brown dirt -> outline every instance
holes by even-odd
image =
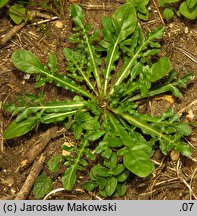
[[[21,49],[30,50],[40,58],[42,62],[46,62],[48,52],[53,51],[56,53],[58,60],[58,68],[60,73],[65,73],[65,64],[62,51],[64,47],[69,45],[68,37],[71,33],[71,29],[72,23],[69,16],[69,3],[67,3],[65,17],[59,20],[63,23],[63,28],[56,28],[56,21],[49,22],[44,25],[27,25],[19,32],[5,46],[0,48],[0,104],[13,102],[17,103],[17,97],[26,92],[37,93],[41,90],[44,92],[46,100],[62,100],[73,96],[67,91],[56,87],[51,84],[47,84],[44,88],[37,90],[33,89],[34,78],[24,79],[24,74],[16,71],[11,62],[11,56],[14,50]],[[193,158],[180,157],[176,158],[174,152],[164,158],[159,150],[156,150],[153,159],[156,165],[156,168],[153,174],[147,178],[140,178],[133,176],[130,180],[128,193],[122,198],[118,197],[118,199],[126,199],[130,200],[139,199],[167,199],[171,200],[192,199],[197,199],[197,177],[196,173],[197,149],[197,128],[193,127],[193,134],[186,139],[194,146]],[[33,131],[22,137],[4,143],[4,150],[0,157],[0,199],[14,199],[26,179],[30,168],[19,172],[20,163],[24,157],[24,153],[31,150],[33,144],[51,125],[41,126],[37,131]],[[160,55],[164,56],[169,56],[173,66],[181,76],[190,71],[197,73],[197,64],[182,52],[181,48],[193,55],[196,60],[197,52],[196,44],[197,32],[197,25],[193,22],[174,17],[172,22],[166,23],[165,35],[162,42],[162,51]],[[196,77],[184,91],[184,98],[176,100],[172,104],[164,99],[144,101],[141,108],[146,111],[156,115],[172,106],[175,111],[188,112],[193,115],[192,121],[197,121],[197,103],[191,104],[197,100],[197,88]],[[100,0],[94,1],[81,1],[84,5],[86,12],[88,22],[93,23],[95,28],[101,27],[101,17],[105,15],[109,15],[119,6],[121,1]],[[58,124],[61,135],[51,140],[44,151],[48,161],[51,156],[61,153],[61,145],[66,142],[73,142],[73,136],[65,130],[62,131],[63,126]],[[52,199],[97,199],[96,195],[80,190],[80,183],[87,179],[87,173],[85,172],[80,174],[80,178],[74,191],[70,192],[60,192],[53,196]],[[151,15],[149,22],[139,22],[145,31],[147,31],[162,24],[155,7],[151,2],[149,7]],[[14,25],[9,19],[1,14],[0,25],[0,36],[4,34]],[[50,175],[54,181],[54,189],[62,187],[60,178],[64,170],[64,166],[58,173]],[[5,129],[8,125],[11,117],[1,111],[0,116],[1,130]],[[28,199],[35,199],[31,193]],[[45,165],[43,170],[47,173],[47,166]],[[187,121],[192,120],[187,117]],[[98,5],[93,7],[89,5]]]

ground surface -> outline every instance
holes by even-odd
[[[65,16],[59,20],[64,26],[58,26],[57,20],[45,23],[47,25],[27,25],[20,30],[10,41],[0,48],[0,103],[17,102],[17,98],[25,92],[37,93],[38,91],[33,88],[34,78],[25,79],[24,74],[16,70],[11,62],[11,56],[14,50],[21,49],[30,50],[40,58],[42,62],[46,62],[48,52],[53,51],[56,53],[58,60],[58,68],[60,73],[65,73],[65,64],[62,52],[63,48],[69,45],[68,37],[71,33],[71,29],[72,23],[69,16],[69,3],[67,3],[65,9]],[[192,135],[186,139],[194,146],[193,158],[186,158],[172,154],[165,157],[161,154],[159,150],[155,152],[153,159],[156,165],[156,169],[153,174],[147,178],[143,179],[134,176],[130,179],[128,192],[123,198],[117,197],[112,199],[127,199],[131,200],[136,199],[197,199],[197,177],[196,173],[197,149],[197,127],[192,127],[193,131]],[[1,144],[4,148],[0,155],[0,199],[14,199],[16,195],[21,188],[31,168],[20,171],[19,167],[27,152],[31,151],[33,145],[46,130],[54,126],[48,125],[39,127],[38,131],[34,131],[20,138],[3,143],[1,139]],[[165,24],[165,33],[162,43],[162,52],[158,55],[170,57],[173,66],[181,76],[190,71],[197,73],[197,46],[197,25],[193,22],[175,17],[171,22]],[[195,78],[184,91],[184,98],[177,100],[171,103],[163,98],[155,100],[146,101],[141,105],[141,109],[156,115],[172,106],[176,112],[190,112],[186,121],[197,121],[197,87]],[[121,1],[100,0],[94,1],[89,0],[81,2],[87,15],[87,21],[93,23],[95,28],[99,28],[101,24],[101,17],[104,15],[109,15],[119,6]],[[61,145],[66,142],[73,143],[73,138],[72,134],[63,129],[63,125],[57,124],[58,130],[57,136],[53,137],[45,149],[46,161],[53,155],[61,153]],[[50,198],[52,199],[99,199],[95,194],[90,194],[79,189],[81,184],[87,177],[87,173],[81,173],[79,181],[74,191],[67,193],[66,191],[57,193]],[[55,99],[62,100],[73,96],[66,91],[58,88],[48,83],[42,90],[46,96],[47,101]],[[151,14],[149,22],[140,22],[141,27],[146,31],[148,31],[156,26],[163,26],[155,5],[151,2],[149,9]],[[13,27],[13,23],[2,12],[0,20],[0,34],[1,38],[9,29]],[[10,121],[10,115],[1,111],[0,115],[1,133],[8,125]],[[54,189],[62,187],[60,177],[64,171],[63,168],[60,172],[52,176],[54,183]],[[28,199],[35,199],[31,193]],[[46,11],[41,12],[54,16]],[[33,23],[41,20],[36,18]],[[43,169],[47,172],[46,164]],[[186,55],[183,50],[187,51]],[[189,58],[188,55],[194,56]]]

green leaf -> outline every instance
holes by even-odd
[[[103,197],[107,197],[107,195],[104,189],[99,189],[99,194]]]
[[[103,26],[102,30],[103,36],[106,41],[111,42],[113,41],[113,37],[114,37],[115,30],[113,26],[111,18],[104,16],[102,19],[102,26]]]
[[[84,153],[88,159],[93,160],[97,159],[96,158],[94,152],[91,152],[91,150],[87,148],[84,150]]]
[[[55,122],[59,122],[65,120],[66,118],[67,117],[76,113],[78,111],[67,111],[69,112],[59,113],[55,113],[43,114],[42,119],[41,117],[41,122],[47,124]]]
[[[60,163],[62,159],[62,155],[56,155],[51,158],[50,159],[47,163],[48,168],[50,172],[57,172],[59,169]]]
[[[179,12],[184,16],[189,19],[193,20],[196,19],[197,15],[197,3],[195,7],[191,8],[188,7],[187,2],[182,2],[179,8]]]
[[[87,136],[87,138],[88,140],[93,141],[97,140],[98,139],[104,135],[105,133],[105,131],[95,131],[91,133]]]
[[[76,124],[74,127],[74,136],[76,140],[79,140],[81,136],[83,129],[81,124]]]
[[[49,81],[50,83],[52,79],[57,85],[58,86],[60,86],[71,91],[79,93],[89,98],[94,98],[94,96],[84,89],[82,87],[72,80],[69,79],[65,76],[58,74],[54,75],[47,71],[43,64],[41,64],[41,62],[39,60],[32,52],[24,50],[16,50],[12,55],[12,61],[16,68],[22,71],[30,74],[40,74],[50,80]]]
[[[70,6],[71,14],[72,18],[74,22],[77,26],[83,27],[83,23],[85,16],[85,15],[82,9],[79,5],[75,4],[73,4]]]
[[[162,6],[162,7],[167,5],[168,4],[174,3],[180,1],[178,0],[159,0],[159,5]]]
[[[192,133],[192,130],[188,124],[180,122],[177,122],[173,124],[173,126],[177,131],[179,133],[183,135],[188,136]]]
[[[117,164],[117,166],[112,169],[112,171],[114,175],[118,175],[124,171],[125,167],[123,164]]]
[[[174,148],[175,144],[176,143],[178,142],[174,142],[174,140],[171,142],[166,141],[168,140],[160,139],[159,142],[160,146],[159,144],[160,149],[164,155],[166,155]]]
[[[112,21],[113,25],[115,28],[118,34],[118,43],[123,40],[129,35],[132,34],[136,27],[137,21],[136,15],[136,11],[132,4],[131,3],[127,3],[118,8],[112,16]]]
[[[16,50],[12,55],[12,61],[16,68],[24,72],[31,74],[38,74],[40,70],[44,70],[44,66],[40,61],[31,51],[21,50]]]
[[[144,21],[148,21],[150,17],[148,10],[146,14],[138,13],[137,14],[138,18]]]
[[[23,21],[25,20],[26,16],[26,9],[22,6],[24,5],[17,4],[15,4],[9,7],[9,12],[8,12],[10,17],[13,21],[15,24],[19,24]]]
[[[126,193],[128,188],[126,184],[125,186],[125,183],[118,183],[117,189],[116,192],[117,192],[119,196],[124,196]]]
[[[132,34],[136,27],[137,22],[136,11],[132,4],[131,3],[127,3],[118,8],[118,9],[112,16],[112,23],[115,29],[115,33],[111,23],[108,18],[104,18],[104,38],[107,38],[107,40],[113,36],[111,35],[115,34],[114,39],[113,38],[112,44],[108,50],[106,60],[106,69],[104,72],[105,77],[104,88],[104,95],[106,95],[107,91],[108,83],[110,80],[111,76],[111,72],[114,68],[114,63],[118,58],[119,57],[118,44],[122,41],[128,36]],[[108,32],[111,30],[113,32]],[[109,28],[106,27],[109,26]],[[105,29],[107,28],[108,30]]]
[[[48,176],[47,177],[45,173],[41,173],[43,174],[39,175],[35,182],[33,187],[33,191],[32,191],[36,199],[40,199],[42,198],[48,193],[52,190],[53,184],[53,182]]]
[[[10,0],[0,0],[0,8],[1,8],[6,5],[9,1]]]
[[[180,142],[175,145],[175,150],[179,152],[183,155],[187,156],[191,156],[192,154],[192,148],[189,144],[182,142]]]
[[[124,164],[126,168],[136,175],[140,177],[144,177],[148,176],[152,172],[154,167],[153,164],[146,153],[143,151],[128,151],[128,152],[124,154],[123,159]]]
[[[98,185],[98,183],[93,182],[89,181],[87,182],[86,182],[82,184],[82,188],[88,191],[93,191]]]
[[[109,148],[104,148],[106,149],[102,152],[101,156],[102,154],[102,157],[109,159],[110,158],[112,154],[112,150]]]
[[[165,19],[169,21],[174,15],[174,12],[172,8],[165,8],[163,12],[163,15]]]
[[[27,119],[23,120],[19,122],[18,123],[16,119],[13,121],[12,122],[5,131],[4,134],[4,139],[7,140],[17,137],[19,137],[27,133],[33,129],[37,124],[37,117],[30,117]]]
[[[197,3],[197,1],[195,0],[186,0],[187,4],[189,8],[193,8]]]
[[[117,165],[117,160],[118,160],[117,156],[115,152],[114,151],[109,159],[105,159],[105,166],[107,166],[111,169],[109,170],[113,170]]]
[[[92,169],[93,175],[96,176],[105,177],[109,177],[111,175],[109,171],[111,171],[107,168],[103,167],[100,165],[95,165]]]
[[[142,54],[142,57],[145,57],[158,54],[159,52],[160,54],[160,49],[150,49],[148,50]]]
[[[83,22],[85,15],[82,9],[79,5],[75,4],[71,5],[71,16],[76,25],[76,26],[80,27],[83,36],[84,42],[86,45],[87,51],[88,53],[89,67],[92,68],[92,71],[96,80],[97,87],[99,92],[101,92],[101,85],[100,74],[98,70],[98,61],[97,61],[95,49],[89,36],[88,33],[89,28],[86,26],[84,26]]]
[[[148,44],[156,39],[158,39],[162,36],[164,32],[164,28],[157,28],[152,32],[147,34],[147,36],[145,40],[143,39],[142,43],[140,45],[137,49],[134,55],[132,55],[132,58],[127,59],[124,63],[122,67],[118,72],[116,75],[115,81],[112,86],[110,93],[111,95],[114,91],[114,89],[115,87],[120,85],[124,79],[125,79],[129,76],[131,68],[136,64],[136,61],[139,56],[143,50],[147,48]]]
[[[95,153],[99,154],[104,151],[107,147],[107,142],[102,140],[103,141],[100,141],[95,150]]]
[[[64,55],[68,62],[68,64],[67,68],[70,72],[74,73],[73,77],[76,76],[76,70],[80,74],[82,78],[90,88],[91,89],[97,94],[95,89],[91,82],[90,83],[89,76],[91,75],[86,72],[88,71],[83,71],[83,68],[86,60],[86,56],[83,57],[82,52],[81,50],[77,51],[74,51],[68,48],[64,48]],[[78,78],[79,77],[75,77],[76,81]],[[83,59],[84,57],[85,59]]]
[[[113,147],[111,148],[116,147],[119,148],[117,147],[122,147],[123,145],[123,143],[121,139],[117,137],[113,137],[111,138],[110,138],[108,143],[109,147]]]
[[[66,190],[71,191],[73,188],[77,178],[76,175],[76,166],[72,165],[68,168],[67,168],[66,172],[65,172],[63,177],[62,178],[62,182],[63,186]]]
[[[118,180],[118,182],[122,182],[126,181],[129,176],[130,173],[129,170],[126,169],[126,171],[125,169],[122,173],[117,176],[116,176]]]
[[[107,179],[102,177],[98,177],[97,176],[96,181],[99,185],[99,189],[102,190],[105,188],[107,181]]]
[[[48,66],[50,67],[51,71],[52,74],[56,72],[57,70],[57,60],[56,56],[52,51],[50,54],[49,52],[48,61]]]
[[[118,184],[117,178],[113,177],[109,177],[107,180],[106,186],[105,187],[105,191],[107,196],[112,196],[114,193],[117,187],[117,182]]]
[[[170,72],[171,68],[171,67],[170,63],[169,58],[165,57],[161,57],[159,60],[159,61],[152,65],[151,70],[150,79],[153,83],[154,82],[160,79]]]

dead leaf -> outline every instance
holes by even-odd
[[[70,152],[65,150],[62,150],[62,154],[63,156],[67,156],[70,155]],[[64,146],[64,145],[68,147],[74,146],[73,145],[73,143],[66,142],[62,145]]]
[[[157,101],[158,100],[165,100],[171,104],[174,104],[175,100],[175,97],[171,95],[164,95],[160,96],[157,96],[152,99]]]

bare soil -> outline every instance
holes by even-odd
[[[41,59],[43,63],[47,62],[48,53],[52,51],[56,53],[58,61],[58,69],[60,73],[65,73],[65,63],[63,55],[63,48],[70,45],[68,38],[71,34],[72,24],[69,13],[69,2],[67,2],[65,8],[65,16],[56,20],[42,24],[30,25],[40,20],[37,18],[30,23],[26,24],[10,41],[0,48],[0,105],[4,103],[17,103],[18,97],[28,92],[36,94],[40,91],[44,92],[46,101],[55,100],[64,100],[73,96],[68,91],[58,88],[51,84],[47,84],[44,88],[38,89],[34,89],[34,77],[26,79],[23,73],[16,70],[11,62],[11,56],[14,51],[18,49],[30,50]],[[147,178],[139,178],[133,175],[128,183],[129,189],[124,197],[113,197],[110,199],[141,200],[153,199],[156,200],[180,200],[197,199],[197,170],[196,166],[197,158],[197,128],[192,126],[193,132],[186,140],[192,145],[194,150],[191,158],[187,158],[179,155],[173,152],[165,157],[157,149],[153,157],[156,168],[153,174]],[[31,165],[21,171],[20,166],[26,155],[33,147],[46,130],[55,125],[41,125],[38,129],[33,131],[22,137],[5,142],[1,139],[3,131],[11,121],[9,114],[1,110],[0,115],[0,144],[3,149],[0,155],[0,199],[14,199],[17,194],[23,185],[31,169]],[[169,57],[173,66],[181,76],[191,71],[197,74],[197,26],[195,21],[189,21],[182,18],[174,17],[172,21],[165,23],[165,34],[162,41],[162,51],[159,55]],[[141,110],[157,115],[171,107],[173,107],[175,111],[186,115],[185,121],[189,122],[197,120],[197,80],[196,76],[190,83],[187,88],[182,91],[184,97],[170,102],[169,97],[154,98],[143,102],[141,106]],[[81,2],[86,13],[88,22],[93,23],[94,28],[101,28],[101,17],[105,15],[110,16],[119,5],[125,1],[107,0],[85,0]],[[65,130],[62,124],[57,124],[58,130],[57,135],[52,138],[44,150],[47,162],[52,156],[61,153],[61,147],[65,142],[74,143],[73,134]],[[80,189],[80,184],[88,178],[88,172],[83,172],[79,174],[79,180],[75,188],[72,192],[59,192],[50,197],[53,199],[100,199],[95,193],[88,193]],[[159,16],[159,12],[151,0],[149,7],[151,16],[148,22],[140,22],[141,27],[147,32],[156,27],[163,25]],[[14,25],[4,13],[0,13],[0,40]],[[62,167],[58,173],[54,174],[48,173],[47,167],[45,162],[43,169],[54,181],[53,189],[62,188],[61,177],[66,167]],[[39,7],[37,10],[52,16],[48,11],[44,11]],[[35,199],[31,192],[27,199]],[[64,25],[58,27],[58,20]]]

